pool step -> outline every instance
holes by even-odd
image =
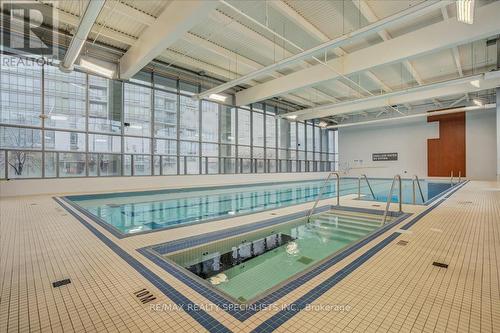
[[[376,224],[381,222],[373,218],[360,216],[354,216],[350,214],[344,214],[340,213],[337,211],[330,211],[319,214],[319,216],[332,217],[342,216],[353,220],[366,222],[369,223],[374,223]],[[380,216],[381,220],[382,216]]]
[[[353,235],[357,237],[365,235],[369,233],[375,229],[363,229],[340,224],[337,226],[333,223],[330,224],[326,223],[321,223],[317,224],[317,222],[313,222],[313,226],[318,229],[326,230],[329,232],[341,233]]]
[[[379,226],[375,225],[368,225],[359,223],[355,223],[344,221],[340,221],[336,222],[335,220],[319,218],[312,220],[315,225],[318,224],[322,227],[333,229],[331,228],[338,229],[349,230],[354,231],[358,231],[363,233],[370,232],[374,230]]]
[[[315,226],[316,227],[313,227],[315,233],[328,239],[329,240],[338,241],[342,242],[347,240],[349,241],[353,241],[358,239],[366,235],[368,233],[358,233],[350,231],[343,230],[341,229],[323,228],[319,228]]]
[[[356,220],[358,219],[350,220],[340,219],[338,223],[353,225],[370,228],[372,229],[374,228],[378,228],[380,225],[380,221],[374,221]],[[319,216],[316,218],[322,221],[324,221],[335,222],[335,218]]]

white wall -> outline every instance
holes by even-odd
[[[438,138],[438,127],[436,123],[427,123],[426,117],[400,122],[389,122],[382,124],[354,126],[339,129],[339,157],[341,170],[348,168],[351,175],[357,175],[365,173],[370,177],[392,177],[396,174],[406,177],[410,177],[416,174],[421,177],[427,177],[427,138]],[[398,161],[372,161],[372,153],[394,153],[398,153]]]
[[[348,127],[339,129],[339,155],[341,171],[350,167],[349,174],[354,175],[365,173],[370,177],[393,177],[396,173],[408,177],[415,175],[422,177],[427,177],[427,139],[439,137],[438,122],[427,123],[427,119],[424,117],[416,119],[398,122],[389,122],[381,124]],[[467,178],[474,179],[495,179],[496,167],[496,147],[495,114],[494,110],[469,112],[466,116],[466,158]],[[398,152],[398,161],[372,162],[372,153],[378,152],[387,153]]]
[[[103,177],[44,179],[35,179],[0,181],[0,197],[28,195],[55,194],[94,193],[103,192],[115,192],[135,190],[144,190],[174,188],[182,188],[202,186],[209,186],[243,184],[318,179],[324,179],[329,174],[326,172],[313,172],[309,173],[252,174],[204,175],[168,176],[115,177]]]
[[[496,180],[496,110],[492,109],[481,112],[468,112],[466,115],[466,164],[467,178],[483,180]]]

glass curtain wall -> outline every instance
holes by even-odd
[[[275,116],[286,111],[262,102],[240,107],[191,98],[200,91],[200,86],[154,74],[141,72],[128,82],[116,81],[76,71],[65,73],[50,64],[40,64],[20,61],[2,61],[0,112],[0,178],[32,178],[171,175],[196,174],[331,171],[337,167],[336,131],[321,129],[314,123],[291,122]]]

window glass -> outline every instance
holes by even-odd
[[[239,108],[238,111],[238,144],[243,145],[250,145],[251,126],[250,115],[250,111],[248,110]]]
[[[168,138],[176,138],[177,132],[177,94],[170,93],[159,90],[155,90],[155,106],[154,104],[155,111],[154,117],[155,121],[155,137]]]
[[[180,144],[180,155],[183,156],[198,156],[199,154],[199,144],[198,142],[186,141],[181,141]]]
[[[305,135],[304,124],[302,123],[297,123],[297,149],[300,150],[305,150]]]
[[[0,122],[4,123],[35,126],[41,126],[41,120],[40,116],[42,112],[41,103],[41,91],[42,67],[35,62],[22,58],[9,56],[2,54],[0,82]]]
[[[297,123],[295,122],[291,122],[289,126],[289,148],[294,150],[297,149]]]
[[[266,115],[266,147],[276,147],[276,120],[274,116]]]
[[[179,133],[181,139],[194,140],[198,140],[199,136],[199,101],[195,100],[190,97],[180,96],[180,124]]]
[[[152,141],[148,138],[129,137],[125,137],[124,139],[125,149],[124,148],[125,153],[138,154],[149,154],[150,152],[150,141]]]
[[[177,91],[177,81],[174,79],[169,78],[156,74],[154,74],[154,80],[155,88],[158,88],[175,92]]]
[[[319,152],[320,152],[321,144],[321,131],[320,127],[316,126],[314,126],[314,151]]]
[[[151,89],[147,87],[126,83],[124,85],[124,114],[125,134],[141,136],[151,136],[150,130],[151,131],[150,125],[151,121]]]
[[[121,155],[113,154],[99,154],[98,162],[99,164],[99,176],[121,176]]]
[[[198,85],[193,84],[181,81],[180,80],[179,85],[180,91],[182,94],[191,95],[198,93]]]
[[[122,86],[121,82],[114,81],[96,76],[89,75],[89,114],[88,123],[89,131],[112,133],[119,133],[121,129],[121,112]]]
[[[9,151],[7,163],[8,163],[8,178],[38,178],[42,176],[42,152],[15,151]]]
[[[209,142],[218,142],[219,124],[219,116],[218,118],[219,110],[219,106],[217,103],[206,101],[202,101],[202,141]]]
[[[65,73],[54,66],[45,66],[45,112],[46,118],[45,123],[45,127],[75,129],[85,130],[85,126],[87,85],[86,84],[86,74],[77,71],[73,71],[69,73]]]
[[[41,130],[36,129],[22,128],[12,127],[0,126],[0,148],[4,148],[15,149],[19,148],[26,149],[41,149]]]
[[[218,157],[218,144],[208,143],[202,143],[202,156],[205,157],[205,156]]]
[[[45,146],[45,150],[71,151],[79,151],[84,152],[86,148],[85,139],[85,134],[83,133],[46,130],[44,134]]]
[[[221,118],[220,120],[221,126],[220,130],[221,134],[221,142],[226,143],[235,143],[236,131],[236,108],[232,108],[228,106],[222,105],[220,106]]]
[[[89,134],[88,139],[89,137],[89,152],[103,152],[117,153],[121,152],[121,136],[115,136],[99,134]]]
[[[253,113],[252,111],[253,119],[253,145],[256,146],[263,146],[264,144],[264,115],[261,113],[254,111]]]
[[[59,177],[79,177],[86,176],[86,159],[84,153],[59,153]]]
[[[133,175],[151,175],[151,156],[149,155],[134,155],[133,158]]]
[[[154,152],[154,154],[163,155],[176,155],[177,149],[177,141],[175,140],[167,140],[155,139]]]
[[[314,144],[313,130],[313,126],[312,124],[306,123],[306,133],[307,151],[312,153]]]

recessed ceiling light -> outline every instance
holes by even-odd
[[[289,115],[285,117],[289,119],[291,120],[295,120],[297,117],[297,115]]]

